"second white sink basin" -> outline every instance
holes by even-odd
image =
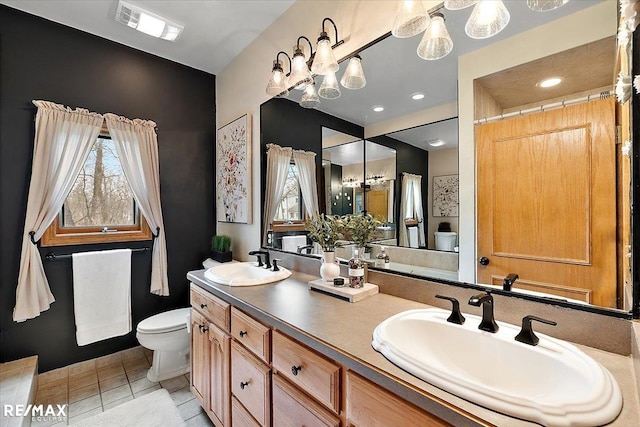
[[[204,274],[205,278],[219,284],[231,286],[253,286],[267,284],[286,279],[291,275],[291,271],[283,267],[279,267],[279,271],[274,271],[261,267],[257,267],[254,262],[239,262],[237,263],[226,263],[207,269]]]
[[[495,334],[479,330],[480,317],[464,314],[466,321],[463,326],[447,322],[449,311],[433,308],[405,311],[389,318],[376,327],[371,345],[393,363],[426,382],[474,403],[502,413],[549,426],[590,426],[607,424],[616,418],[622,408],[622,397],[617,382],[606,369],[572,344],[538,333],[540,340],[536,347],[513,340],[521,328],[498,321],[500,328]]]

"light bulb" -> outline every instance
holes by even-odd
[[[445,25],[444,16],[439,13],[435,13],[431,18],[431,23],[427,29],[417,49],[417,53],[420,58],[428,60],[436,60],[442,58],[450,53],[453,47],[453,43]]]
[[[315,108],[320,105],[320,101],[315,89],[315,83],[311,83],[306,86],[303,95],[300,102],[300,105],[305,108]]]
[[[465,31],[468,36],[475,39],[483,39],[491,37],[503,30],[509,22],[510,15],[502,0],[480,0],[473,9],[472,13],[465,26]]]
[[[445,0],[444,3],[444,7],[449,10],[458,10],[463,9],[472,5],[478,2],[478,0]]]
[[[341,94],[337,79],[334,73],[329,73],[325,75],[320,87],[318,91],[318,95],[326,99],[334,99],[339,98]]]
[[[398,38],[406,38],[414,36],[425,30],[429,24],[430,18],[423,6],[421,0],[400,0],[397,7],[395,19],[392,30],[392,35]]]
[[[359,89],[363,88],[366,84],[366,80],[362,66],[361,57],[357,55],[351,58],[348,64],[344,74],[340,82],[342,86],[348,89]]]
[[[292,70],[288,80],[292,83],[291,84],[296,86],[296,90],[297,89],[303,90],[310,78],[311,78],[311,74],[309,70],[303,50],[297,45],[292,59]]]
[[[527,0],[527,5],[531,10],[539,12],[544,12],[553,10],[558,8],[569,2],[569,0]]]
[[[331,72],[335,73],[340,69],[332,49],[330,40],[326,33],[322,32],[318,40],[317,47],[311,68],[312,73],[319,75],[325,75]]]
[[[281,61],[274,60],[271,77],[267,85],[266,92],[269,96],[274,96],[278,95],[287,90],[286,83],[286,77],[284,74]]]

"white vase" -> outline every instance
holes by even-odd
[[[323,280],[331,282],[336,278],[340,276],[340,268],[335,256],[335,252],[323,252],[322,254],[320,270],[320,275]]]

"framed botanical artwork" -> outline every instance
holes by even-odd
[[[251,187],[251,139],[250,116],[246,114],[241,117],[222,127],[217,131],[216,154],[216,204],[217,220],[223,222],[252,224]]]
[[[460,214],[458,213],[459,203],[458,191],[459,183],[459,175],[447,175],[443,176],[433,176],[433,208],[432,215],[435,217],[456,217]]]

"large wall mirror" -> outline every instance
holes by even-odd
[[[384,246],[391,258],[391,269],[400,273],[457,281],[461,269],[474,270],[475,283],[506,294],[504,279],[511,272],[521,276],[508,291],[541,301],[560,300],[575,307],[616,312],[620,315],[630,310],[632,287],[626,247],[630,245],[629,170],[621,165],[629,162],[612,139],[607,171],[592,163],[593,176],[560,173],[556,169],[561,163],[568,166],[595,154],[590,144],[572,158],[562,151],[544,150],[546,131],[537,131],[530,126],[523,134],[489,137],[491,141],[521,141],[505,150],[506,144],[485,149],[491,156],[471,153],[480,162],[491,162],[494,183],[481,179],[470,187],[459,188],[459,177],[458,68],[458,57],[542,25],[593,8],[616,8],[617,2],[588,0],[570,2],[553,12],[539,13],[527,9],[526,2],[509,2],[511,21],[505,30],[489,40],[471,40],[464,33],[464,25],[470,11],[445,11],[446,23],[455,45],[451,54],[438,61],[424,61],[415,54],[419,39],[383,38],[359,52],[368,84],[358,91],[342,88],[339,99],[320,99],[320,105],[310,110],[298,105],[303,92],[292,90],[288,98],[273,98],[261,106],[262,183],[266,173],[266,144],[272,143],[315,152],[320,212],[338,215],[372,212],[383,222],[372,245],[372,256]],[[613,100],[616,68],[615,10],[609,37],[475,80],[475,128],[528,116],[533,111],[552,104],[558,111],[573,105],[590,105],[593,99],[611,97],[613,127],[620,124],[620,110]],[[567,175],[576,180],[571,184],[581,189],[584,203],[598,199],[603,185],[608,185],[609,199],[596,210],[608,214],[607,242],[592,236],[590,227],[595,218],[584,213],[594,206],[565,206],[566,210],[545,212],[534,217],[548,222],[540,227],[545,239],[558,242],[552,255],[543,251],[532,252],[532,223],[511,221],[508,214],[520,219],[537,210],[556,210]],[[547,262],[553,256],[551,271],[573,263],[579,268],[594,262],[594,258],[608,258],[606,279],[588,279],[571,271],[564,273],[567,283],[555,283],[547,277],[536,279],[528,273],[538,268],[514,263],[527,258],[545,258]],[[265,246],[312,256],[319,251],[307,239],[302,224],[293,221],[271,224],[263,224],[268,230]],[[474,236],[462,235],[457,194],[464,191],[474,193]],[[488,221],[500,221],[502,228],[482,229],[487,206],[499,204],[505,209],[491,213]],[[541,89],[540,83],[550,72],[564,80],[555,88]],[[473,263],[459,265],[459,248],[473,248]],[[596,175],[605,175],[607,184],[592,186]],[[338,257],[349,258],[352,249],[345,247]],[[472,142],[476,150],[487,145],[475,138]],[[540,197],[558,199],[550,202],[535,197],[541,181]],[[573,247],[567,236],[574,236]],[[317,87],[323,81],[316,76]]]

